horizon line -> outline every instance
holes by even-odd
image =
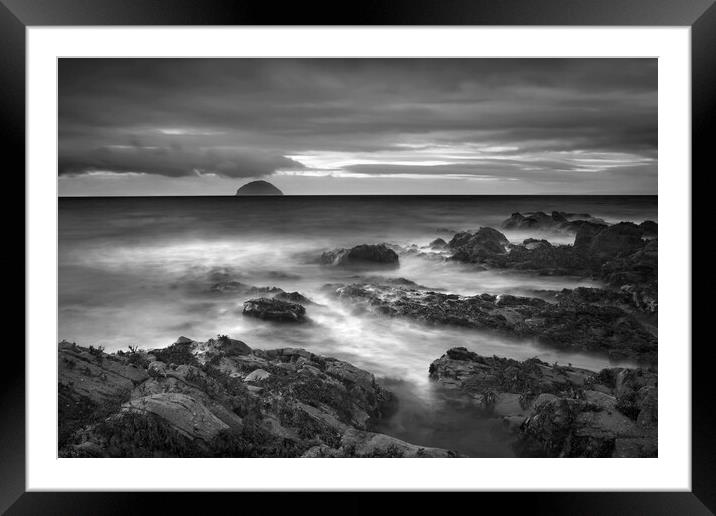
[[[487,197],[498,197],[502,196],[507,197],[522,196],[543,197],[658,197],[658,193],[629,193],[625,194],[607,193],[588,193],[572,194],[556,193],[552,194],[548,193],[517,193],[501,194],[497,193],[483,194],[412,194],[293,194],[271,195],[252,195],[218,194],[188,195],[184,194],[148,195],[57,195],[58,198],[140,198],[145,197],[149,198],[168,197],[220,197],[243,198],[270,198],[293,197],[478,197],[482,196]]]

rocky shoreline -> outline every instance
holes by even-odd
[[[316,355],[301,349],[253,350],[240,341],[221,336],[202,343],[182,337],[167,348],[148,351],[134,350],[108,354],[97,348],[86,348],[64,341],[59,344],[59,456],[64,457],[457,457],[453,451],[414,445],[371,430],[374,421],[389,415],[396,401],[390,393],[377,384],[373,375],[346,362]]]
[[[439,238],[422,247],[415,244],[407,248],[383,243],[328,250],[313,257],[313,263],[342,270],[356,269],[349,283],[326,284],[322,289],[329,297],[358,311],[433,325],[452,325],[528,339],[562,351],[596,353],[616,360],[629,359],[640,368],[608,368],[597,372],[530,359],[522,362],[502,357],[485,357],[449,342],[445,355],[433,361],[427,373],[437,386],[478,410],[482,417],[500,419],[518,457],[651,457],[657,455],[657,277],[658,227],[655,222],[609,224],[586,214],[533,212],[513,215],[502,224],[503,229],[536,229],[574,234],[573,245],[554,245],[547,240],[530,238],[513,245],[500,230],[484,226],[475,231],[454,231],[449,241]],[[58,347],[59,455],[63,457],[457,457],[458,451],[412,444],[375,431],[376,424],[390,417],[400,401],[371,374],[346,362],[297,348],[255,349],[241,341],[222,335],[203,342],[181,337],[167,348],[106,353],[100,348],[86,348],[62,340]],[[604,287],[539,291],[528,297],[484,292],[466,296],[432,289],[404,278],[365,274],[365,270],[398,268],[406,253],[460,263],[479,269],[513,269],[543,275],[574,275],[598,279]],[[203,292],[240,299],[243,316],[260,319],[264,325],[307,323],[316,304],[299,292],[288,292],[278,287],[254,287],[221,272],[209,275]]]
[[[372,430],[377,422],[391,415],[399,401],[369,373],[341,360],[319,356],[302,349],[253,350],[241,341],[222,336],[201,343],[182,337],[170,347],[151,351],[132,350],[110,354],[63,341],[59,345],[59,456],[69,457],[460,457],[457,451],[417,445]],[[610,368],[597,372],[530,359],[522,362],[505,358],[481,356],[464,348],[452,348],[430,365],[429,375],[440,387],[457,393],[466,403],[479,409],[482,417],[500,419],[518,457],[651,457],[657,455],[657,373],[651,369]]]

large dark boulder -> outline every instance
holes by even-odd
[[[399,262],[399,257],[397,253],[386,245],[382,243],[380,244],[362,244],[349,249],[344,248],[327,251],[322,254],[320,258],[320,263],[325,265],[342,266],[363,266],[367,265],[398,266]]]
[[[452,258],[455,260],[469,262],[479,262],[485,259],[500,255],[506,254],[509,243],[508,239],[499,231],[490,227],[483,227],[475,232],[462,232],[458,233],[452,238],[448,244],[448,248],[454,251]]]
[[[302,305],[271,298],[259,298],[245,301],[242,314],[266,320],[292,322],[304,322],[306,310]]]

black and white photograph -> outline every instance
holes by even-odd
[[[654,58],[58,58],[58,218],[57,453],[60,458],[138,457],[225,458],[658,458],[658,60]]]

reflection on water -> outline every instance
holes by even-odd
[[[202,341],[220,332],[242,340],[254,348],[298,347],[349,361],[376,374],[400,397],[400,411],[382,428],[387,432],[419,444],[455,448],[475,456],[502,456],[511,455],[487,421],[475,417],[475,409],[451,402],[427,378],[428,365],[451,347],[464,346],[478,353],[524,359],[532,357],[593,369],[609,366],[605,358],[540,348],[530,341],[513,340],[483,332],[446,327],[429,327],[413,322],[359,314],[330,298],[320,289],[325,283],[358,281],[356,272],[318,266],[309,259],[327,248],[385,241],[402,246],[425,245],[439,236],[448,241],[452,231],[498,224],[514,211],[553,210],[587,212],[610,221],[656,219],[656,198],[556,198],[532,197],[404,198],[283,198],[275,199],[229,198],[164,198],[60,199],[59,286],[59,338],[116,350],[136,345],[147,348],[167,346],[181,334]],[[374,274],[406,278],[434,289],[468,295],[483,293],[535,295],[535,291],[594,285],[589,279],[539,276],[509,271],[482,271],[472,266],[444,261],[438,256],[404,255],[398,270],[380,271]],[[221,294],[209,291],[210,275],[219,271],[229,278],[254,286],[273,286],[302,293],[317,303],[306,308],[312,322],[303,326],[278,325],[241,316],[244,296],[229,292]],[[507,237],[516,242],[528,237],[545,237],[553,242],[572,243],[572,234],[543,235],[507,232]]]

